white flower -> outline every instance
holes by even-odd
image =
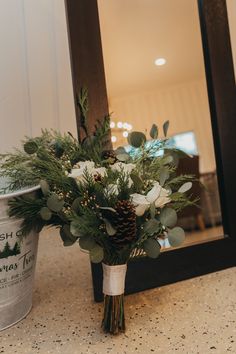
[[[101,177],[104,177],[106,173],[106,168],[105,167],[102,167],[98,168],[94,168],[92,171],[92,173],[101,175]]]
[[[155,206],[158,208],[162,208],[165,204],[169,203],[172,200],[169,197],[170,192],[163,188],[162,188],[159,196],[156,200],[155,202]]]
[[[134,205],[136,208],[136,215],[138,216],[142,216],[149,207],[150,205],[150,201],[149,203],[146,197],[146,196],[136,193],[135,193],[131,195],[131,200]]]
[[[81,181],[81,183],[84,179],[84,173],[86,169],[88,173],[92,175],[100,174],[103,178],[104,177],[106,173],[106,168],[104,167],[95,168],[95,163],[92,161],[83,161],[76,164],[79,168],[74,168],[69,175],[69,177],[75,178],[77,182]]]
[[[88,171],[92,170],[95,166],[95,163],[92,161],[83,161],[78,163],[80,169],[86,170],[85,169],[87,168]]]
[[[115,164],[111,165],[111,169],[114,171],[119,171],[117,172],[125,171],[123,172],[128,173],[130,174],[135,167],[135,164],[130,163],[126,164],[121,162],[116,162]]]
[[[83,172],[85,172],[81,169],[79,169],[75,168],[77,169],[71,169],[73,170],[71,172],[68,176],[73,178],[77,180],[78,181],[83,179]]]
[[[159,182],[155,182],[155,183],[152,189],[148,192],[146,196],[136,193],[131,195],[131,199],[136,208],[136,215],[138,216],[142,216],[152,203],[155,203],[155,207],[157,208],[161,208],[162,207],[166,204],[170,202],[169,193],[170,192],[160,186]]]

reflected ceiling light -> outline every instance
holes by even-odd
[[[166,59],[164,58],[157,58],[155,61],[155,65],[160,66],[164,65],[165,63],[166,65]]]
[[[111,121],[110,124],[110,128],[115,128],[115,122]]]
[[[118,128],[122,128],[123,127],[123,123],[122,122],[118,122],[117,125]]]
[[[117,137],[116,136],[112,136],[111,139],[112,142],[116,142],[117,141]]]
[[[126,129],[130,131],[131,129],[132,131],[133,126],[130,124],[129,123]]]
[[[126,131],[123,132],[123,137],[127,138],[129,133]]]

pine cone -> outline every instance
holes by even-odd
[[[105,160],[109,160],[110,164],[114,164],[117,160],[116,155],[114,151],[115,150],[104,150],[102,153],[102,158]]]
[[[112,242],[119,246],[122,246],[131,242],[136,239],[136,218],[135,209],[133,205],[130,201],[124,200],[118,202],[115,208],[116,212],[112,221],[112,223],[117,231],[115,235],[111,237]]]

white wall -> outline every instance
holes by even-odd
[[[227,7],[229,23],[231,39],[231,43],[233,55],[235,72],[235,77],[236,75],[236,0],[227,0]]]
[[[134,130],[149,131],[152,124],[156,123],[160,128],[165,120],[170,120],[170,125],[169,134],[175,134],[191,130],[195,131],[200,161],[200,169],[202,173],[215,170],[215,159],[208,101],[206,86],[204,79],[192,82],[185,83],[170,87],[165,88],[150,92],[145,92],[128,96],[110,98],[110,109],[113,113],[113,120],[118,121],[127,121],[133,125]]]
[[[32,136],[39,134],[42,128],[52,128],[62,131],[71,131],[76,137],[76,126],[68,46],[64,0],[0,0],[0,45],[1,49],[0,64],[0,120],[1,124],[0,135],[0,153],[19,145],[20,141],[25,135]]]

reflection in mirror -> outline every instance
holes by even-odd
[[[204,189],[196,182],[191,192],[195,196],[200,196],[199,207],[192,206],[180,213],[178,222],[186,231],[186,240],[184,246],[213,240],[223,237],[223,232],[212,133],[205,74],[200,28],[197,4],[197,0],[109,0],[98,0],[103,52],[110,112],[113,112],[111,125],[112,133],[112,140],[115,147],[126,144],[126,138],[129,132],[133,130],[148,132],[153,122],[160,126],[167,120],[170,120],[169,134],[173,145],[192,155],[192,158],[183,158],[178,165],[178,174],[193,174],[203,183]],[[163,249],[170,249],[167,239],[162,241]]]

